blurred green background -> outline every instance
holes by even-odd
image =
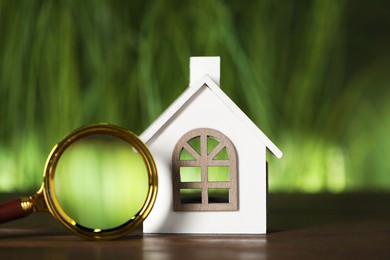
[[[311,1],[266,0],[260,1],[176,0],[130,1],[86,0],[82,1],[62,0],[51,1],[37,0],[0,0],[0,192],[26,191],[35,190],[40,186],[45,159],[53,145],[68,132],[82,125],[99,122],[107,122],[119,125],[139,134],[188,87],[190,56],[221,55],[221,87],[274,142],[285,154],[279,161],[269,154],[269,184],[271,192],[321,192],[390,191],[389,131],[390,127],[390,1],[323,0]]]

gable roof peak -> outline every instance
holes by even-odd
[[[219,86],[219,71],[220,57],[191,57],[190,66],[191,74],[189,87],[151,124],[140,136],[140,139],[144,142],[148,144],[165,125],[169,123],[169,121],[178,111],[182,109],[187,102],[199,91],[205,87],[209,89],[211,93],[219,99],[228,107],[230,111],[242,121],[277,158],[281,158],[283,154],[272,142],[249,118],[223,91]],[[204,62],[205,66],[211,68],[218,68],[218,70],[213,70],[217,74],[202,73],[208,70],[200,66]],[[200,67],[200,69],[193,73],[193,66]],[[210,65],[206,65],[207,62]]]

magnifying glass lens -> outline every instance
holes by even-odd
[[[113,229],[125,223],[134,217],[141,210],[147,197],[149,186],[148,171],[143,158],[131,144],[115,136],[102,134],[95,134],[77,140],[64,151],[57,163],[54,178],[54,195],[64,213],[77,224],[90,229],[99,230]]]

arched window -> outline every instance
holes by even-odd
[[[174,203],[173,207],[175,211],[230,211],[238,209],[238,188],[237,153],[231,141],[219,131],[206,128],[199,128],[191,131],[182,136],[175,146],[172,157],[173,191],[173,195]]]

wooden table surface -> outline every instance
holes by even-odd
[[[304,195],[292,194],[269,194],[268,235],[144,235],[138,231],[122,239],[113,241],[88,241],[74,235],[60,225],[50,214],[36,213],[26,218],[0,225],[0,259],[144,259],[390,259],[390,194],[384,194]],[[0,194],[0,203],[8,199],[10,195]]]

